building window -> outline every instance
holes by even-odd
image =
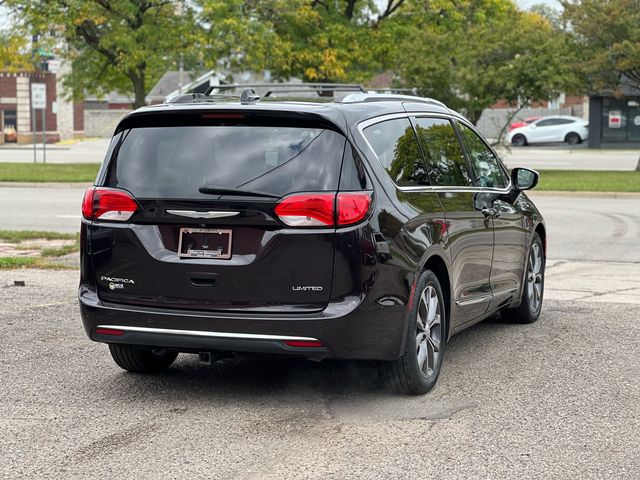
[[[640,142],[640,97],[633,97],[625,99],[617,99],[609,97],[603,98],[602,121],[602,143],[609,143]]]

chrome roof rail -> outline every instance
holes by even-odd
[[[426,103],[440,106],[444,108],[448,107],[442,102],[431,98],[408,95],[380,93],[382,94],[374,93],[353,93],[346,96],[342,99],[341,103],[379,102],[388,101],[400,101],[405,102]]]

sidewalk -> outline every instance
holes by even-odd
[[[46,163],[101,163],[109,145],[110,139],[104,139],[93,139],[69,145],[56,145],[54,144],[46,146]],[[0,162],[33,163],[33,144],[13,144],[9,145],[5,144],[0,146]],[[43,157],[42,144],[36,144],[37,156],[37,163],[43,163]]]

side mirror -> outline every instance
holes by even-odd
[[[511,173],[511,177],[513,188],[518,191],[533,189],[538,183],[539,179],[539,173],[531,169],[523,168],[518,167],[513,169]]]

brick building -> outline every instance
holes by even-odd
[[[31,83],[42,83],[46,85],[46,110],[35,110],[36,134],[36,141],[42,142],[42,115],[45,114],[45,126],[47,143],[51,143],[76,136],[83,136],[84,132],[83,107],[82,103],[67,102],[64,98],[58,98],[57,94],[60,88],[59,81],[55,73],[39,71],[30,71],[6,72],[0,71],[0,144],[7,143],[31,143],[33,139],[32,124],[31,91]]]

